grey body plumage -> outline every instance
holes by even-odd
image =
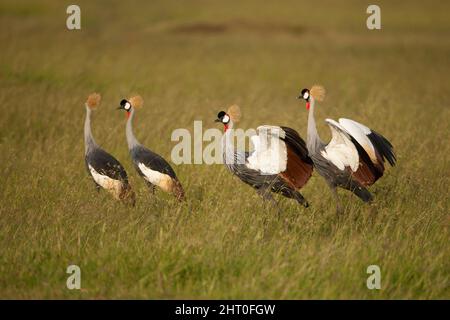
[[[307,89],[303,89],[299,97],[307,101],[307,109],[309,109],[308,119],[307,140],[307,146],[309,155],[312,160],[317,171],[326,181],[331,189],[337,201],[337,211],[342,212],[336,188],[341,187],[352,192],[365,202],[369,202],[373,199],[372,195],[365,187],[372,184],[383,175],[385,158],[393,167],[396,161],[392,145],[386,138],[372,130],[356,122],[346,119],[340,119],[338,123],[331,120],[327,120],[334,135],[333,129],[351,144],[348,150],[354,150],[352,154],[357,156],[359,162],[355,170],[349,166],[344,166],[340,168],[332,161],[323,156],[327,154],[327,147],[333,143],[337,144],[346,142],[337,142],[332,140],[329,144],[325,144],[319,137],[314,116],[315,102],[315,98],[311,92]],[[356,138],[349,133],[344,126],[344,124],[359,137],[360,141],[370,141],[372,148],[369,146],[363,147]],[[323,99],[324,91],[322,87],[316,86],[317,94]],[[369,151],[373,153],[374,161],[369,154]],[[340,160],[338,154],[337,161]]]
[[[340,170],[328,160],[323,157],[320,153],[320,148],[318,153],[310,154],[310,156],[314,164],[315,170],[324,178],[336,197],[337,198],[337,193],[336,188],[341,187],[352,192],[362,200],[365,202],[368,202],[372,200],[372,196],[370,192],[363,186],[358,182],[353,179],[349,170]],[[339,199],[337,199],[338,203],[339,207]],[[341,210],[340,208],[337,210]]]
[[[91,108],[86,104],[86,115],[84,129],[85,151],[85,160],[86,170],[93,180],[97,189],[105,188],[112,193],[114,197],[120,200],[131,200],[131,202],[134,206],[134,194],[129,184],[127,174],[124,168],[117,159],[102,149],[94,140],[91,129]],[[100,184],[99,181],[103,181],[106,177],[111,179],[109,183]]]
[[[232,140],[233,121],[230,118],[230,121],[226,123],[226,130],[222,138],[222,151],[224,164],[232,174],[236,176],[243,182],[257,190],[258,194],[264,199],[276,204],[276,200],[272,197],[271,192],[278,193],[288,198],[294,199],[305,207],[309,206],[308,202],[305,199],[293,186],[288,184],[284,178],[278,174],[264,174],[257,170],[252,169],[247,166],[247,160],[251,154],[240,150],[235,150]],[[308,158],[306,154],[306,146],[304,150],[303,158]],[[287,128],[283,128],[294,131],[293,129]],[[299,141],[299,146],[303,141]],[[298,139],[301,139],[297,133]],[[221,120],[220,118],[215,121]]]
[[[126,136],[130,155],[137,171],[142,176],[143,174],[137,164],[142,163],[153,170],[166,174],[175,179],[177,179],[176,175],[174,171],[167,161],[159,155],[145,147],[139,143],[134,135],[132,127],[132,122],[134,117],[135,111],[132,107],[126,126]]]
[[[140,144],[134,135],[132,125],[133,120],[135,113],[135,109],[127,100],[122,100],[121,105],[121,109],[125,109],[128,114],[128,118],[126,126],[126,137],[130,155],[135,168],[138,173],[145,181],[151,192],[154,193],[155,187],[156,186],[160,187],[164,191],[173,193],[178,200],[184,200],[184,191],[174,171],[168,162],[164,158]]]

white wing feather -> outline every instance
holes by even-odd
[[[264,134],[271,135],[275,137],[284,139],[286,134],[284,130],[281,127],[277,126],[265,125],[264,125],[257,127],[258,134]]]
[[[155,185],[159,185],[162,179],[164,178],[165,174],[162,173],[158,171],[153,170],[149,168],[142,163],[138,163],[138,166],[144,176],[145,179],[151,183]]]
[[[353,172],[357,171],[359,164],[359,156],[356,148],[354,144],[353,144],[349,135],[346,131],[340,124],[335,121],[331,119],[325,119],[330,128],[332,135],[332,139],[321,153],[326,159],[332,162],[335,166],[341,170],[345,170],[345,167],[350,167]]]
[[[373,162],[375,163],[377,162],[377,158],[375,153],[375,149],[373,145],[368,136],[371,132],[370,128],[367,127],[355,121],[349,119],[339,118],[339,123],[365,150]]]
[[[102,187],[112,193],[117,197],[119,196],[122,185],[122,182],[118,180],[113,179],[96,171],[89,163],[88,167],[91,174],[95,182]]]
[[[261,126],[257,128],[258,134],[250,138],[254,147],[254,151],[247,159],[247,167],[251,169],[260,171],[264,174],[277,174],[286,170],[287,162],[287,151],[285,143],[280,138],[285,137],[285,132],[280,127],[272,126]]]

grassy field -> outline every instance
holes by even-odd
[[[450,298],[450,158],[450,88],[450,3],[436,0],[407,2],[377,1],[382,11],[382,31],[368,31],[365,1],[255,1],[77,1],[81,8],[82,31],[68,31],[65,26],[67,4],[63,1],[4,1],[0,3],[0,93],[2,115],[0,119],[0,168],[2,172],[0,198],[0,298],[243,298],[258,299],[353,298],[357,299]],[[249,129],[261,124],[280,124],[295,128],[306,138],[307,113],[304,104],[295,99],[300,89],[318,83],[327,87],[328,97],[316,110],[321,138],[330,138],[324,118],[348,117],[361,122],[384,134],[395,146],[399,163],[371,188],[377,200],[369,207],[347,192],[340,191],[346,215],[336,218],[334,201],[324,180],[315,173],[302,192],[312,205],[307,210],[290,200],[278,198],[283,212],[279,220],[276,210],[266,207],[253,190],[228,173],[223,165],[181,165],[174,167],[187,192],[187,204],[180,206],[173,198],[160,192],[152,198],[131,165],[126,144],[124,115],[114,110],[123,97],[139,92],[146,101],[135,120],[135,133],[142,143],[170,160],[172,130],[179,128],[193,129],[193,120],[202,120],[204,128],[213,127],[216,112],[238,102],[244,114],[239,127]],[[103,94],[103,105],[94,113],[93,130],[96,140],[124,164],[139,199],[134,209],[116,202],[105,192],[97,193],[85,170],[83,137],[84,101],[93,90]],[[72,263],[81,266],[82,290],[66,289],[66,267]],[[381,266],[381,290],[366,289],[366,267],[373,264]]]

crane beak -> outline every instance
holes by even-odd
[[[221,120],[219,119],[215,119],[214,122],[221,122]]]

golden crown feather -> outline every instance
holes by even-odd
[[[241,117],[241,111],[239,106],[235,104],[233,105],[232,105],[228,108],[227,113],[232,121],[236,123],[240,121]]]
[[[320,102],[324,100],[325,99],[326,91],[324,87],[320,85],[313,85],[311,89],[310,88],[310,93],[314,98],[315,100]]]
[[[101,99],[101,95],[98,93],[91,93],[88,97],[86,103],[86,104],[90,109],[94,109],[100,105]]]
[[[129,99],[130,104],[135,108],[138,109],[143,107],[144,102],[143,98],[139,95],[135,95]]]

